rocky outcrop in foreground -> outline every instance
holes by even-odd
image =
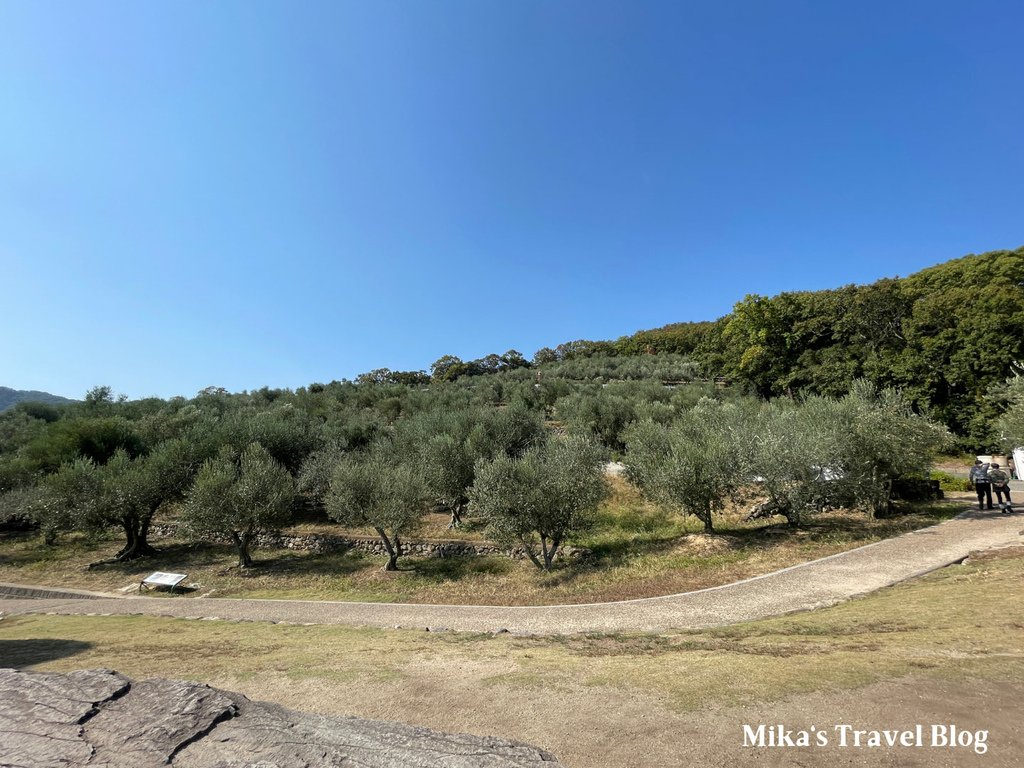
[[[135,682],[111,670],[85,670],[65,674],[24,672],[0,668],[0,764],[33,768],[47,766],[104,766],[134,768],[169,765],[192,768],[250,766],[254,768],[289,768],[329,766],[487,768],[559,767],[555,757],[534,746],[500,739],[451,734],[389,722],[305,714],[270,704],[254,702],[242,695],[191,682],[159,679]]]

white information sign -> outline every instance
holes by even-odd
[[[143,579],[142,584],[157,586],[170,586],[172,589],[187,578],[187,574],[182,574],[163,572],[156,572]]]

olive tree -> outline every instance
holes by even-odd
[[[629,479],[654,501],[696,517],[703,523],[705,532],[714,533],[714,518],[726,499],[735,494],[743,479],[740,462],[745,433],[743,429],[743,413],[738,405],[720,403],[705,399],[692,409],[682,413],[673,423],[662,425],[649,420],[638,423],[628,430],[625,436],[627,449],[623,460]]]
[[[9,491],[4,497],[0,507],[5,507],[10,517],[30,521],[38,525],[47,546],[55,545],[61,533],[78,528],[79,515],[82,511],[79,500],[91,496],[92,476],[85,468],[72,472],[70,465],[42,479],[36,486],[27,486]],[[78,460],[84,465],[90,460]]]
[[[419,467],[426,495],[451,513],[450,529],[461,525],[463,513],[468,502],[468,491],[473,482],[475,461],[480,457],[476,447],[469,438],[475,426],[486,418],[484,409],[439,409],[420,413],[399,423],[396,438],[396,449],[406,461]]]
[[[843,500],[843,488],[840,451],[846,427],[834,401],[823,398],[812,398],[801,405],[775,402],[766,404],[748,420],[749,446],[743,457],[743,467],[749,481],[767,498],[753,509],[752,518],[776,514],[784,516],[790,525],[799,526],[807,514],[840,504]]]
[[[126,543],[113,559],[100,562],[111,562],[136,556],[138,515],[143,503],[138,496],[138,486],[133,475],[139,468],[124,450],[118,449],[104,465],[87,458],[80,458],[62,465],[46,482],[51,504],[40,510],[45,516],[54,511],[57,516],[42,523],[52,531],[65,527],[90,532],[98,532],[114,526],[123,527]]]
[[[1009,380],[999,389],[1006,401],[1005,409],[996,421],[996,429],[1006,450],[1012,450],[1024,445],[1024,377],[1018,376]]]
[[[426,489],[431,499],[447,508],[451,514],[450,528],[459,527],[469,502],[469,491],[474,482],[477,462],[501,455],[518,457],[531,445],[542,439],[544,428],[539,416],[519,405],[497,410],[493,408],[439,409],[422,413],[399,424],[396,439],[397,449],[420,468]]]
[[[74,529],[95,533],[112,527],[122,528],[126,544],[109,560],[100,561],[91,565],[131,560],[156,554],[148,539],[149,528],[159,508],[166,502],[181,498],[188,487],[203,457],[203,445],[184,439],[175,439],[162,442],[149,454],[132,458],[122,449],[117,449],[107,463],[99,463],[86,457],[67,463],[43,481],[41,494],[31,496],[31,509],[50,541],[59,530]]]
[[[148,543],[148,534],[152,521],[163,504],[183,498],[190,486],[203,461],[208,455],[208,444],[182,438],[165,441],[159,444],[146,456],[135,459],[122,479],[124,496],[127,502],[122,522],[127,536],[127,547],[119,554],[118,559],[127,560],[155,554],[155,549]]]
[[[520,456],[532,446],[545,440],[547,433],[540,415],[521,403],[514,403],[505,408],[488,411],[485,418],[477,420],[468,437],[472,451],[479,457],[492,458],[499,455],[514,457]]]
[[[486,521],[490,535],[500,543],[521,545],[534,565],[544,570],[550,570],[565,540],[591,529],[595,510],[607,494],[600,449],[578,437],[564,440],[555,438],[530,448],[518,458],[502,455],[489,462],[480,461],[476,470],[476,479],[470,493],[472,508]]]
[[[329,490],[331,475],[335,466],[345,453],[344,449],[337,443],[329,443],[323,448],[310,454],[304,461],[297,476],[297,487],[299,492],[304,494],[322,504]]]
[[[401,537],[416,527],[422,517],[424,500],[426,493],[419,469],[402,461],[390,446],[378,446],[365,456],[345,455],[335,464],[325,502],[328,515],[337,522],[355,527],[370,526],[377,532],[388,554],[384,570],[395,571],[401,552]]]
[[[320,445],[320,432],[305,412],[286,403],[269,409],[249,407],[231,414],[217,425],[217,438],[222,444],[229,445],[240,452],[253,443],[258,443],[279,463],[295,476],[303,463]]]
[[[611,450],[620,451],[624,448],[622,436],[625,431],[636,419],[636,401],[626,397],[610,394],[601,389],[594,392],[577,392],[560,399],[555,406],[555,411],[558,418],[565,422],[572,433],[587,436],[599,441]]]
[[[475,477],[474,470],[476,457],[470,446],[468,441],[452,434],[444,433],[433,437],[424,446],[422,457],[422,467],[426,484],[435,499],[445,505],[451,514],[450,529],[461,525],[464,512],[469,500],[468,494]]]
[[[237,549],[239,567],[244,568],[253,566],[250,548],[253,539],[260,533],[282,527],[290,521],[295,492],[294,482],[289,472],[259,443],[253,443],[239,454],[230,448],[224,448],[218,456],[205,462],[196,477],[184,507],[185,530],[193,538],[225,536],[231,539]]]
[[[838,451],[838,462],[842,472],[841,483],[859,505],[878,515],[890,510],[893,480],[903,475],[920,474],[926,472],[935,454],[951,443],[951,436],[946,428],[915,412],[901,393],[891,389],[880,390],[867,381],[854,381],[849,393],[836,403],[842,423],[841,440]]]

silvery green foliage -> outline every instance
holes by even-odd
[[[713,533],[713,521],[726,499],[736,494],[744,478],[741,461],[748,451],[752,436],[749,430],[750,407],[742,403],[722,403],[705,398],[689,411],[685,411],[671,424],[659,424],[649,420],[638,423],[627,431],[625,437],[627,449],[623,459],[629,479],[654,500],[663,505],[697,517],[704,525],[705,531]]]
[[[667,426],[643,421],[627,432],[628,449],[624,460],[629,478],[656,501],[699,518],[711,532],[714,517],[726,498],[735,495],[743,488],[756,490],[769,497],[770,506],[796,525],[809,513],[837,506],[858,506],[877,514],[889,508],[893,479],[926,471],[933,455],[950,443],[947,429],[916,413],[896,390],[878,390],[867,382],[856,381],[849,394],[839,400],[814,396],[800,403],[778,400],[760,406],[747,402],[720,404],[706,399]]]
[[[452,515],[451,527],[459,526],[463,509],[468,501],[468,490],[474,480],[474,466],[480,451],[489,452],[495,447],[487,437],[485,426],[492,412],[488,409],[467,407],[459,409],[442,409],[420,412],[399,422],[396,429],[396,450],[405,461],[418,467],[426,493],[433,502],[443,505]]]
[[[98,464],[91,459],[81,458],[65,464],[55,473],[47,478],[46,484],[55,501],[65,507],[71,517],[73,528],[86,531],[99,531],[116,524],[123,517],[131,514],[142,504],[139,495],[139,485],[132,476],[138,465],[122,450],[118,449],[106,464]]]
[[[646,380],[612,382],[604,384],[591,383],[578,387],[575,392],[559,399],[555,404],[555,414],[558,419],[565,422],[571,433],[588,437],[599,442],[612,451],[621,452],[624,448],[623,435],[630,425],[637,421],[649,419],[659,423],[666,423],[674,418],[677,409],[672,402],[678,391],[665,387],[660,381]]]
[[[0,493],[0,523],[21,520],[32,521],[37,519],[37,514],[32,510],[37,502],[42,489],[34,486],[25,486],[16,488]]]
[[[915,412],[901,393],[891,389],[879,390],[868,382],[860,380],[853,383],[849,393],[834,404],[840,431],[836,459],[842,473],[840,484],[857,505],[876,514],[884,513],[890,506],[892,481],[903,475],[918,475],[926,472],[935,454],[951,444],[951,436],[946,428]]]
[[[385,570],[395,570],[401,547],[401,537],[416,527],[422,515],[425,490],[419,469],[411,464],[402,463],[390,444],[378,444],[365,456],[345,455],[337,462],[332,473],[328,492],[325,498],[325,506],[330,517],[340,523],[355,527],[370,526],[378,533],[389,555]]]
[[[38,485],[17,487],[0,495],[0,522],[9,522],[20,521],[38,524],[47,544],[54,544],[59,533],[74,528],[74,518],[71,509],[59,499],[47,483]]]
[[[830,507],[852,506],[877,514],[889,509],[892,481],[903,475],[920,475],[926,472],[935,453],[950,444],[948,430],[915,412],[901,394],[891,389],[879,390],[866,381],[856,381],[843,399],[812,397],[799,404],[776,401],[764,405],[751,424],[752,442],[748,473],[775,508],[795,525],[807,514]]]
[[[39,496],[22,498],[32,518],[39,523],[47,543],[55,543],[58,533],[85,527],[85,523],[92,522],[88,502],[99,493],[100,487],[96,466],[91,459],[79,459],[63,465],[57,472],[47,476],[39,486]]]
[[[271,456],[291,473],[297,473],[304,460],[320,446],[319,434],[308,413],[288,403],[275,403],[271,407],[250,405],[224,415],[215,427],[221,445],[229,445],[240,452],[253,443],[259,443]]]
[[[746,478],[757,492],[766,496],[770,509],[785,516],[791,525],[799,525],[807,514],[845,503],[840,451],[848,427],[835,402],[824,398],[812,398],[801,405],[782,400],[764,404],[749,420],[750,447],[742,459]]]
[[[555,406],[555,414],[558,419],[565,422],[570,432],[575,435],[584,436],[600,442],[611,450],[621,451],[624,447],[621,441],[621,435],[628,426],[636,420],[637,404],[634,400],[599,390],[593,393],[577,392],[560,399]]]
[[[549,570],[557,558],[560,546],[570,537],[590,530],[597,507],[607,494],[607,486],[603,475],[601,451],[591,443],[578,438],[553,439],[528,449],[519,459],[502,454],[490,462],[478,462],[475,482],[470,494],[472,510],[487,522],[489,534],[499,543],[522,545],[536,567]]]
[[[998,419],[996,423],[996,430],[1004,447],[1010,450],[1024,445],[1024,376],[1017,376],[1007,381],[1002,388],[1002,393],[1007,399],[1007,408]]]
[[[184,508],[184,529],[191,537],[201,539],[217,535],[229,535],[239,551],[239,566],[253,565],[248,547],[256,534],[285,526],[290,520],[295,491],[293,479],[285,468],[271,457],[267,450],[258,443],[252,443],[239,455],[229,448],[223,449],[217,457],[206,462],[198,473]]]
[[[490,460],[499,455],[517,457],[545,436],[545,428],[538,415],[517,404],[500,409],[473,407],[439,409],[421,412],[398,423],[396,430],[396,451],[418,468],[430,498],[446,507],[452,514],[451,528],[461,525],[463,512],[469,501],[469,489],[474,484],[476,462]]]
[[[31,497],[31,517],[39,522],[47,539],[52,540],[59,531],[72,529],[95,532],[117,527],[125,533],[126,541],[115,559],[127,560],[155,553],[147,540],[149,525],[162,503],[181,497],[191,482],[202,458],[203,446],[186,439],[171,439],[158,444],[151,453],[132,458],[122,449],[117,449],[105,464],[85,458],[66,463],[42,482],[41,492]]]
[[[345,452],[338,444],[332,443],[309,455],[303,463],[299,472],[297,480],[297,487],[300,492],[308,495],[317,500],[322,502],[326,496],[329,489],[331,474]]]

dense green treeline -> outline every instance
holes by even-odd
[[[991,388],[1013,375],[1015,362],[1024,360],[1024,249],[964,257],[923,271],[904,279],[883,280],[866,286],[851,286],[831,291],[785,294],[768,299],[751,295],[738,304],[722,327],[720,357],[722,373],[750,383],[764,397],[796,392],[836,395],[846,392],[851,381],[863,377],[881,386],[898,387],[917,408],[939,420],[972,445],[992,442],[991,424],[997,405],[987,398]]]

